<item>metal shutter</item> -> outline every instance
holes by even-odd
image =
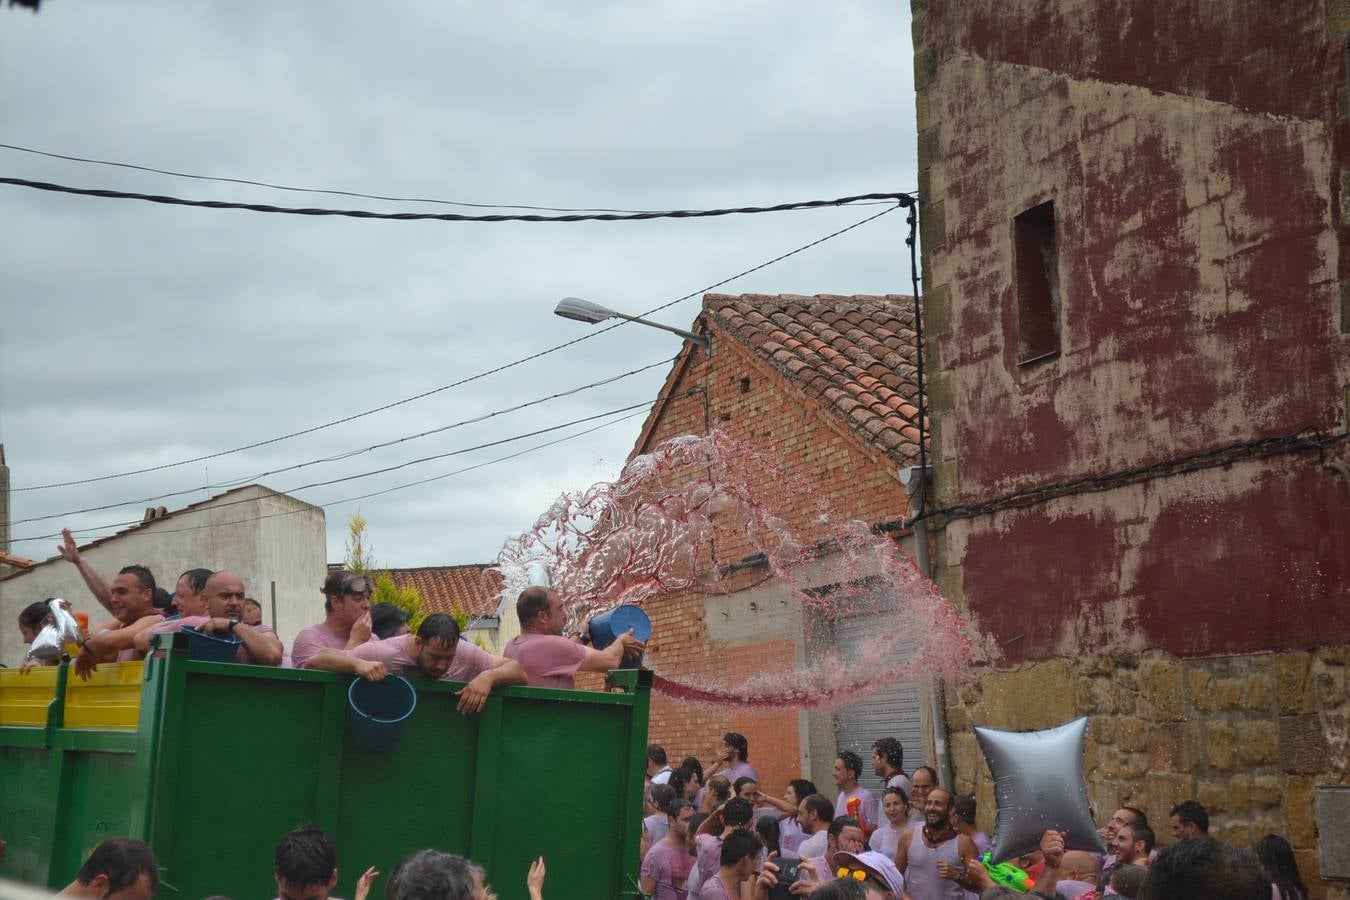
[[[871,744],[882,737],[895,737],[904,745],[904,771],[911,773],[920,765],[932,763],[927,759],[921,719],[922,684],[908,682],[890,685],[866,696],[856,703],[838,708],[834,716],[834,729],[838,751],[852,750],[863,760],[863,776],[859,782],[879,798],[882,787],[871,766]],[[887,627],[888,616],[874,613],[855,615],[836,621],[834,628],[836,645],[842,655],[858,651],[872,634]],[[913,654],[916,648],[912,642],[901,642],[895,649],[895,658],[902,660]],[[827,794],[834,796],[832,788]]]

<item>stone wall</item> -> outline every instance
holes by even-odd
[[[1009,670],[986,670],[947,691],[948,714],[956,789],[977,796],[981,827],[991,831],[995,812],[993,783],[971,727],[977,725],[1019,730],[1049,727],[1084,714],[1092,717],[1083,767],[1090,799],[1099,822],[1123,804],[1144,809],[1161,842],[1170,841],[1168,810],[1182,799],[1196,799],[1211,813],[1211,836],[1249,850],[1268,832],[1286,837],[1294,847],[1304,877],[1316,897],[1348,898],[1347,887],[1320,880],[1313,792],[1317,785],[1350,783],[1350,704],[1347,700],[1350,645],[1316,651],[1182,659],[1157,651],[1032,664]]]

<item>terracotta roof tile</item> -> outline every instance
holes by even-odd
[[[916,465],[918,451],[916,359],[912,298],[901,295],[870,296],[732,295],[707,294],[703,305],[711,323],[761,356],[867,442],[901,465]]]
[[[387,570],[397,586],[403,587],[414,586],[421,592],[428,612],[450,612],[457,607],[463,609],[472,618],[488,618],[496,616],[501,588],[501,574],[486,564],[467,564],[463,565],[398,568]]]

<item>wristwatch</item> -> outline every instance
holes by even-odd
[[[240,624],[240,620],[232,618],[228,620],[228,631],[233,634],[236,630],[237,626]]]

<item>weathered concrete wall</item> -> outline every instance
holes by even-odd
[[[1210,811],[1212,836],[1248,850],[1267,833],[1283,835],[1294,846],[1301,870],[1318,897],[1323,895],[1317,864],[1317,832],[1313,798],[1315,785],[1347,782],[1347,665],[1350,647],[1342,646],[1317,651],[1183,659],[1155,650],[1074,661],[1054,660],[986,674],[951,689],[947,699],[957,789],[977,794],[983,827],[992,829],[995,807],[992,781],[971,728],[972,724],[1019,730],[1049,727],[1083,714],[1092,717],[1083,768],[1091,802],[1101,818],[1124,804],[1142,808],[1162,841],[1169,841],[1168,812],[1180,800],[1197,799]]]
[[[252,486],[87,548],[82,554],[108,581],[125,565],[136,563],[149,566],[159,584],[172,593],[179,573],[189,568],[231,569],[243,578],[247,592],[264,604],[266,622],[270,616],[270,581],[278,582],[278,620],[282,639],[288,646],[298,628],[317,620],[310,608],[309,590],[316,598],[326,572],[324,510],[258,486]],[[92,623],[110,618],[89,593],[75,567],[57,557],[20,574],[0,581],[0,615],[12,625],[0,629],[0,659],[13,666],[26,652],[14,622],[20,609],[29,603],[58,595],[70,600],[75,609],[89,614]]]

